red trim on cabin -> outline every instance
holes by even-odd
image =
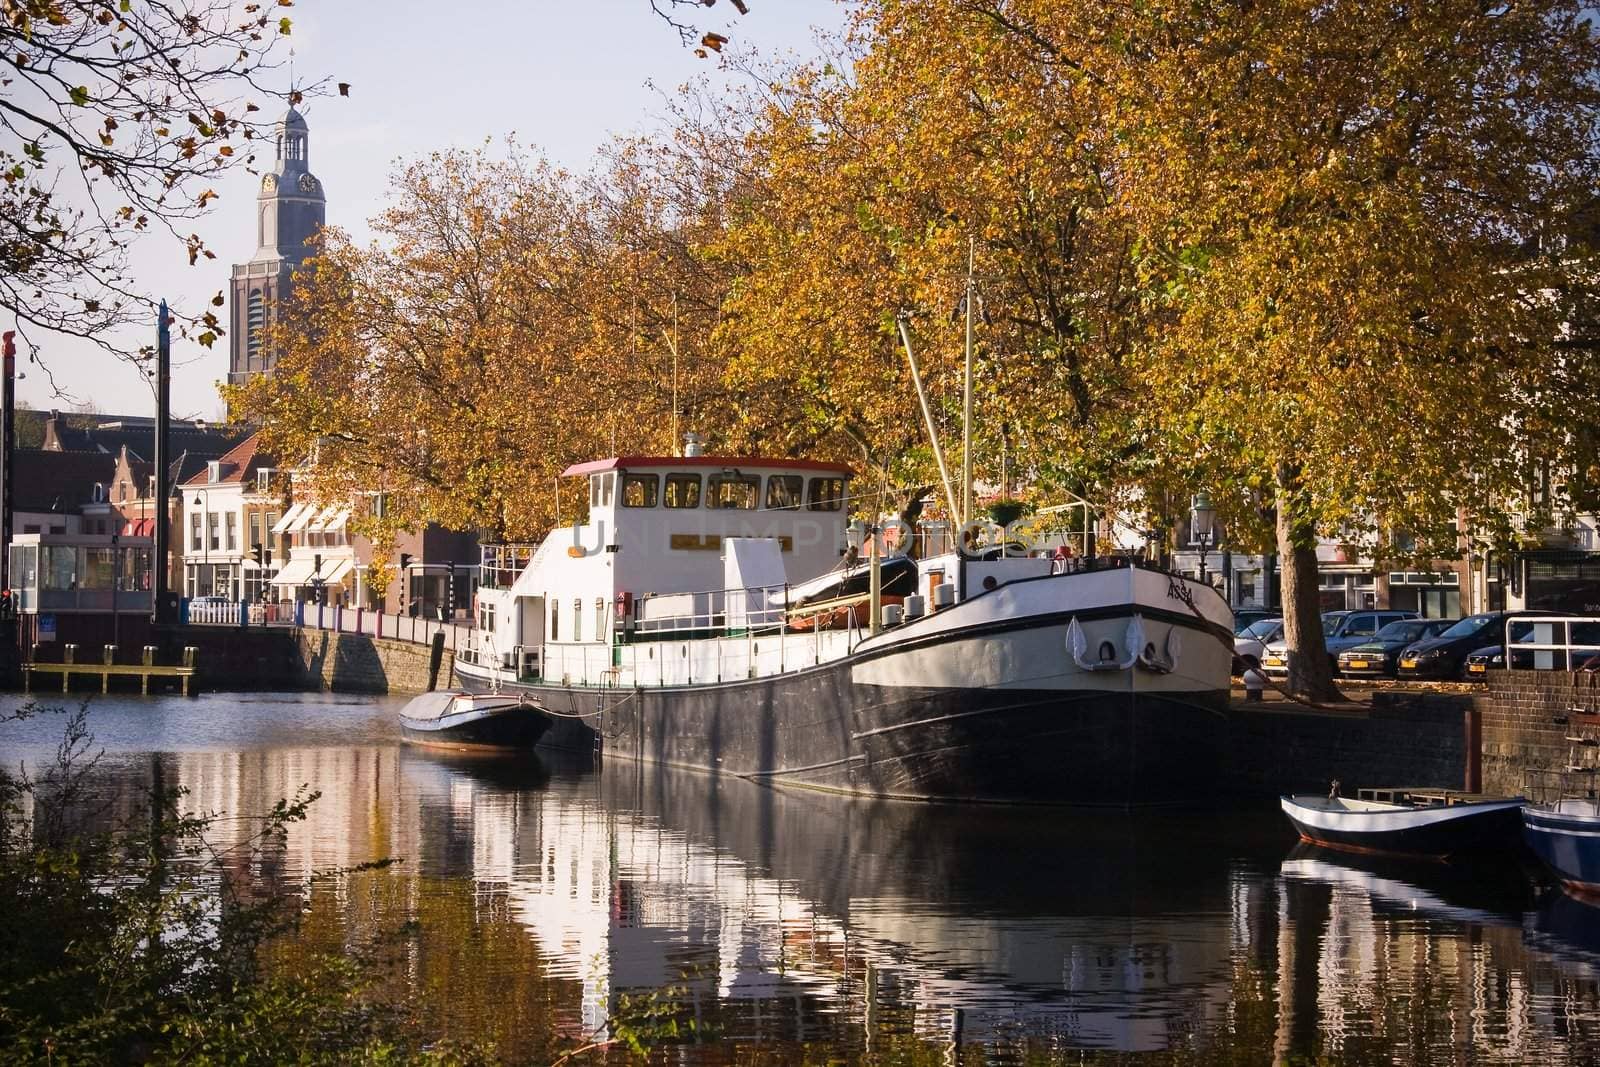
[[[792,469],[830,472],[848,477],[853,476],[853,470],[845,465],[812,460],[713,456],[702,455],[693,457],[672,456],[666,457],[636,456],[622,456],[574,464],[562,472],[562,476],[581,476],[621,469],[631,469],[657,467],[697,467],[715,470],[729,468],[742,469]]]

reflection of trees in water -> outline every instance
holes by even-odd
[[[460,762],[376,745],[365,748],[187,753],[165,758],[167,778],[188,788],[196,810],[252,811],[308,782],[324,795],[278,849],[259,852],[228,877],[292,886],[311,869],[396,855],[404,864],[315,883],[303,930],[273,953],[281,964],[386,939],[381,988],[444,1038],[493,1041],[511,1060],[541,1060],[591,1030],[622,995],[675,985],[684,1016],[723,1036],[718,1062],[757,1042],[779,1060],[825,1055],[946,1063],[958,1047],[969,1060],[1051,1059],[1092,1046],[1151,1052],[1148,1062],[1229,1063],[1324,1055],[1350,1062],[1584,1060],[1600,1050],[1588,1027],[1600,1011],[1593,951],[1572,944],[1589,912],[1525,935],[1525,902],[1506,902],[1475,883],[1451,884],[1438,873],[1367,871],[1338,859],[1305,877],[1280,873],[1286,840],[1278,824],[1248,816],[1138,816],[1032,813],[887,804],[781,792],[610,763],[598,777],[514,761]],[[121,760],[104,768],[108,812],[123,812],[150,767]],[[1083,1063],[1117,1060],[1090,1048]]]

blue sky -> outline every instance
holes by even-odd
[[[365,220],[379,212],[394,162],[450,147],[471,147],[513,134],[568,169],[584,169],[612,135],[652,129],[663,109],[661,94],[703,74],[718,84],[733,76],[681,46],[676,33],[651,12],[648,0],[469,0],[448,6],[429,0],[298,0],[293,11],[296,77],[350,82],[350,96],[315,99],[303,107],[310,127],[310,166],[326,187],[329,222],[366,237]],[[247,260],[254,250],[255,178],[239,170],[218,187],[221,201],[199,230],[219,259],[189,268],[181,246],[148,239],[135,252],[139,276],[148,289],[196,309],[227,283],[230,263]],[[817,32],[838,32],[847,11],[837,0],[749,0],[750,15],[739,18],[725,1],[691,13],[697,24],[769,55],[815,56]],[[43,354],[61,390],[104,411],[133,414],[154,410],[150,391],[136,370],[86,344],[44,337]],[[227,373],[226,338],[211,351],[174,339],[173,413],[215,418],[222,412],[214,384]],[[52,396],[43,375],[34,371],[18,384],[19,402],[35,407],[72,406]]]

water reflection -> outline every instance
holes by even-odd
[[[1216,1063],[1333,1057],[1348,1062],[1591,1062],[1600,1052],[1600,910],[1550,891],[1537,894],[1521,870],[1375,862],[1297,847],[1273,810],[1135,816],[889,804],[780,791],[690,774],[523,759],[443,757],[397,744],[382,709],[353,705],[317,709],[323,720],[306,736],[286,727],[275,746],[263,718],[283,710],[273,702],[216,709],[191,703],[206,744],[188,745],[180,714],[164,709],[160,739],[112,708],[104,791],[125,802],[150,780],[150,742],[161,741],[160,773],[188,788],[196,810],[255,812],[308,783],[323,795],[277,855],[258,859],[254,876],[297,881],[310,871],[394,855],[404,865],[318,884],[304,941],[334,949],[378,928],[406,926],[405,964],[389,978],[396,994],[418,1001],[444,1035],[495,1041],[511,1060],[534,1059],[603,1025],[619,994],[674,986],[695,1018],[720,1036],[692,1060],[720,1061],[730,1042],[761,1042],[792,1060],[817,1043],[835,1055],[917,1061],[934,1056],[1096,1058],[1095,1049]]]

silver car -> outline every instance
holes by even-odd
[[[1234,673],[1239,674],[1251,667],[1259,666],[1263,657],[1265,645],[1282,637],[1283,629],[1283,618],[1266,618],[1250,624],[1234,639]]]

